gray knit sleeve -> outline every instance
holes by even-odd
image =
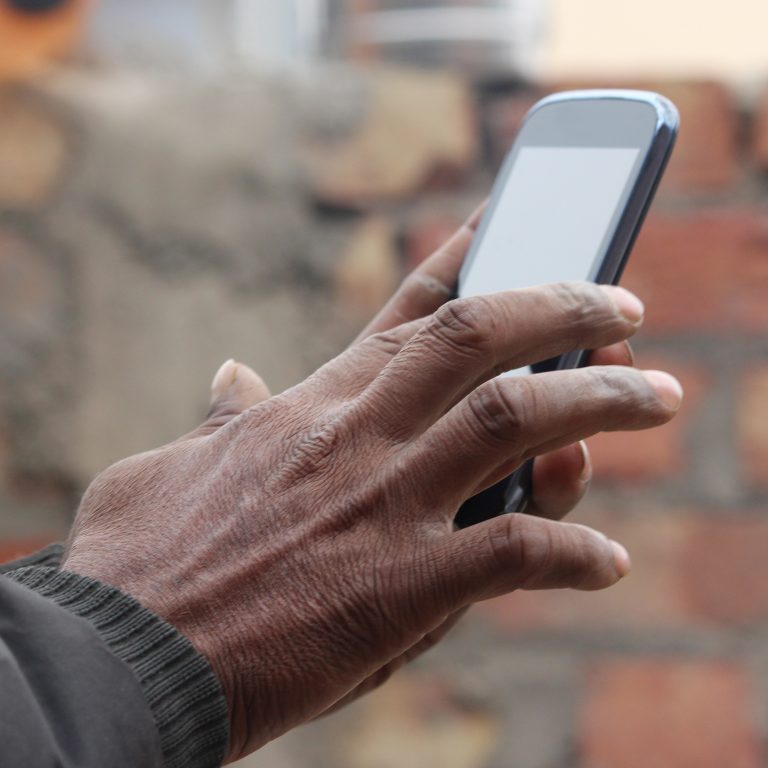
[[[67,611],[88,621],[112,653],[129,666],[142,689],[158,730],[164,763],[167,768],[212,768],[221,764],[228,742],[228,712],[219,682],[207,662],[184,636],[133,598],[112,587],[83,576],[49,567],[27,566],[8,572],[5,576],[43,596]]]

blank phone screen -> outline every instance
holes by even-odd
[[[639,148],[541,147],[523,147],[519,151],[489,220],[479,233],[481,240],[468,270],[462,275],[460,296],[472,296],[554,282],[593,279],[598,268],[604,242],[622,201],[640,152]]]

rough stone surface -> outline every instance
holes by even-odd
[[[311,187],[315,195],[324,203],[346,207],[354,207],[411,196],[428,186],[444,184],[465,175],[473,163],[476,152],[476,134],[472,96],[465,82],[453,75],[392,70],[376,75],[372,81],[365,116],[349,135],[330,140],[310,136],[307,141],[306,154]]]
[[[740,177],[739,126],[736,101],[726,86],[716,82],[657,82],[639,83],[639,87],[661,92],[675,103],[680,113],[680,131],[676,148],[665,177],[663,191],[699,195],[726,190]]]
[[[27,96],[15,92],[5,93],[0,92],[0,209],[29,210],[39,209],[48,199],[64,170],[67,152],[67,138],[64,127],[55,111]]]
[[[638,240],[636,249],[623,281],[624,285],[640,294],[646,302],[647,318],[643,332],[661,335],[682,332],[718,334],[724,332],[763,334],[768,324],[768,304],[765,300],[764,287],[768,279],[768,261],[765,257],[768,246],[768,217],[761,209],[739,208],[710,208],[699,211],[675,214],[656,213],[650,217]]]
[[[336,273],[336,289],[341,303],[350,313],[359,316],[361,320],[368,320],[383,305],[395,290],[401,276],[399,267],[395,228],[392,222],[384,216],[374,216],[362,221],[354,231],[342,254]]]
[[[125,88],[126,97],[118,102],[100,77],[59,83],[54,95],[58,106],[78,121],[83,151],[60,196],[42,221],[51,241],[72,260],[67,297],[71,305],[65,320],[39,321],[51,333],[69,325],[77,331],[73,346],[76,362],[65,378],[73,402],[65,419],[70,442],[66,450],[51,449],[79,485],[119,457],[173,439],[199,421],[205,413],[210,379],[222,360],[233,356],[255,366],[276,391],[297,382],[339,348],[351,333],[331,302],[332,270],[309,251],[323,234],[302,203],[292,126],[296,107],[279,87],[258,82],[213,86],[120,80],[111,85]],[[328,331],[317,338],[318,326]]]

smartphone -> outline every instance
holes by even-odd
[[[456,296],[466,297],[560,281],[589,280],[605,284],[617,284],[673,148],[680,120],[676,108],[667,98],[652,92],[621,90],[590,90],[559,93],[539,101],[529,112],[495,182],[492,194],[459,275]],[[457,525],[464,527],[501,514],[524,511],[531,492],[532,461],[527,462],[508,478],[467,501],[458,512]],[[573,368],[583,364],[586,351],[575,351],[505,375],[534,375],[540,371]]]

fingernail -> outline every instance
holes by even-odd
[[[579,446],[582,452],[582,458],[583,462],[581,472],[580,471],[579,479],[582,484],[586,484],[591,481],[593,474],[593,468],[589,452],[585,442],[583,441],[579,441]]]
[[[634,324],[638,324],[642,321],[645,312],[645,308],[643,304],[636,296],[625,289],[617,286],[609,286],[601,285],[600,287],[612,300],[622,316]]]
[[[621,578],[623,578],[629,574],[632,566],[630,557],[626,549],[622,545],[615,541],[609,541],[613,550],[614,556],[615,567]]]
[[[626,353],[629,367],[634,367],[636,362],[634,352],[631,345],[628,341],[624,341],[623,344],[625,348]]]
[[[211,402],[215,401],[224,395],[224,394],[232,385],[236,379],[237,369],[237,364],[233,359],[229,359],[221,366],[215,375],[211,387]]]
[[[646,379],[654,389],[658,398],[669,408],[676,411],[680,408],[684,395],[683,388],[677,379],[669,374],[661,371],[652,370],[642,372]]]

